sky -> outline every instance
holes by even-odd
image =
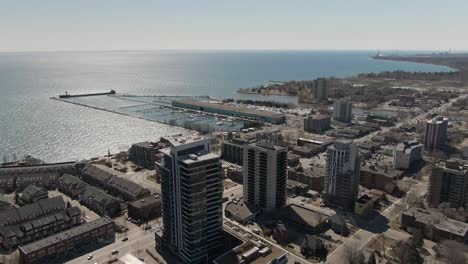
[[[0,51],[106,50],[450,50],[468,50],[468,0],[268,0],[167,0],[163,1],[155,0],[0,0]]]

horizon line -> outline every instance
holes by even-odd
[[[468,52],[468,50],[453,50],[449,49],[445,50],[438,49],[432,50],[434,49],[91,49],[87,50],[85,49],[81,50],[77,49],[65,49],[61,50],[0,50],[0,53],[37,53],[42,52],[46,53],[63,52],[261,52],[276,51],[280,52],[301,51],[305,52],[310,51],[321,51],[328,52],[326,51],[351,52],[377,52],[375,53],[388,52],[396,53],[403,52],[432,52],[430,53],[438,52],[436,53],[448,52],[452,54],[463,53]]]

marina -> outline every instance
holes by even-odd
[[[51,99],[99,110],[138,118],[146,120],[180,127],[204,133],[213,132],[233,132],[259,125],[264,122],[260,120],[256,120],[207,112],[175,106],[174,102],[185,100],[189,100],[206,104],[210,103],[219,102],[212,98],[207,96],[143,96],[102,93],[103,94],[92,94],[92,96],[82,95],[77,95],[64,97],[60,96],[51,98]]]

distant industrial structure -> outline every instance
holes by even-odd
[[[243,185],[243,189],[244,201],[250,205],[268,210],[282,207],[285,203],[286,199],[287,162],[287,149],[266,141],[261,141],[249,144],[244,147]]]
[[[174,253],[185,263],[206,263],[218,255],[222,245],[223,226],[222,213],[222,183],[223,175],[219,156],[210,153],[211,139],[197,136],[195,137],[185,137],[165,138],[165,142],[169,142],[170,147],[161,150],[163,156],[161,162],[156,162],[156,168],[161,176],[163,228],[162,238],[163,245]]]
[[[354,202],[357,196],[359,186],[360,164],[357,148],[351,141],[336,141],[333,145],[328,147],[327,151],[326,172],[324,183],[325,202],[350,210],[354,210]]]
[[[443,116],[438,116],[426,122],[424,138],[424,146],[426,150],[433,151],[438,150],[445,146],[447,141],[448,122],[448,118],[442,117]]]
[[[348,100],[343,99],[335,101],[334,105],[333,114],[333,118],[338,121],[342,122],[347,123],[351,122],[352,118],[352,104]]]

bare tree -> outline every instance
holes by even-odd
[[[442,252],[443,250],[443,256],[446,262],[446,263],[450,264],[467,263],[468,260],[465,255],[464,252],[466,250],[466,246],[458,242],[451,240],[447,240],[442,243],[443,247]]]
[[[350,245],[343,245],[343,257],[348,264],[363,264],[365,260],[364,261],[364,257],[361,251],[358,247],[357,244],[352,244]]]

